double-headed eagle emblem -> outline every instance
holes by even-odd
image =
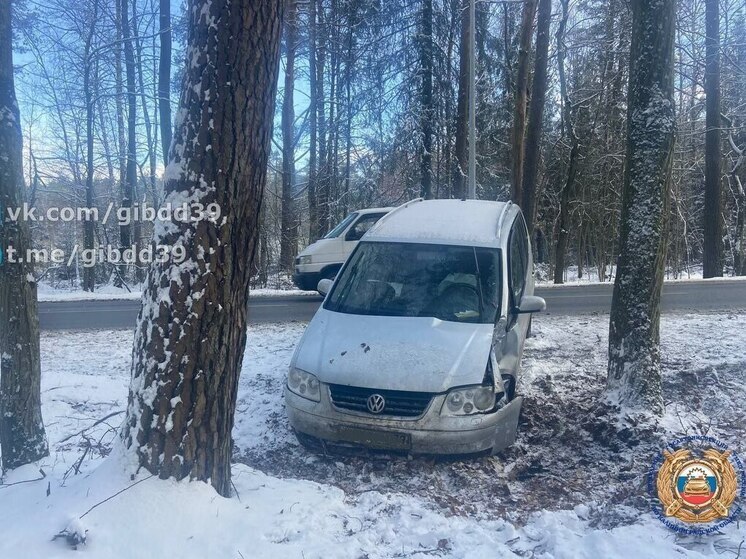
[[[664,516],[673,517],[688,523],[704,523],[728,517],[730,508],[737,496],[737,474],[729,459],[730,451],[719,452],[713,449],[705,450],[700,457],[695,457],[689,449],[680,449],[673,452],[663,451],[665,459],[658,472],[656,483],[658,496],[662,504]]]

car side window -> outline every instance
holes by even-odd
[[[384,214],[367,214],[360,217],[358,220],[348,232],[345,238],[346,241],[355,241],[360,240],[363,236]]]
[[[520,302],[526,285],[528,261],[528,243],[525,223],[520,213],[515,221],[511,230],[509,244],[509,271],[512,305],[517,306]]]

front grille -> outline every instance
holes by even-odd
[[[355,387],[342,385],[329,384],[332,403],[338,408],[356,411],[374,415],[383,415],[405,417],[416,417],[422,415],[428,407],[434,395],[430,393],[405,391],[385,390]],[[381,395],[385,400],[383,411],[379,414],[374,414],[369,411],[367,405],[368,397],[374,394]]]

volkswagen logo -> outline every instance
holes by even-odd
[[[379,394],[373,394],[368,397],[367,402],[367,408],[371,413],[376,414],[380,414],[384,409],[385,405],[385,401],[384,397]]]

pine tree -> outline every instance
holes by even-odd
[[[607,391],[610,401],[618,405],[659,414],[663,411],[661,387],[659,339],[660,300],[665,262],[667,222],[675,127],[673,86],[675,11],[675,0],[632,0],[633,25],[628,95],[627,122],[628,131],[619,252],[610,321]]]
[[[258,223],[269,153],[279,62],[282,0],[206,0],[196,3],[189,16],[187,63],[164,191],[166,204],[194,203],[215,204],[220,208],[220,219],[186,223],[174,221],[158,224],[153,243],[174,248],[170,261],[151,264],[136,331],[127,417],[123,434],[124,443],[142,467],[165,478],[209,480],[221,495],[230,495],[231,482],[232,433],[238,382],[246,341],[249,282],[258,234]]]
[[[705,76],[706,117],[705,158],[704,237],[703,256],[703,275],[706,278],[723,276],[723,246],[722,199],[721,175],[722,171],[720,67],[720,19],[719,0],[705,0],[706,18],[706,53]]]
[[[0,323],[0,451],[3,470],[12,469],[42,458],[49,453],[41,412],[40,389],[40,348],[37,306],[37,289],[33,273],[33,264],[27,260],[27,249],[31,248],[29,226],[25,221],[6,221],[7,210],[21,208],[25,200],[22,158],[23,145],[19,110],[16,99],[12,55],[11,2],[0,2],[0,162],[0,217]]]

